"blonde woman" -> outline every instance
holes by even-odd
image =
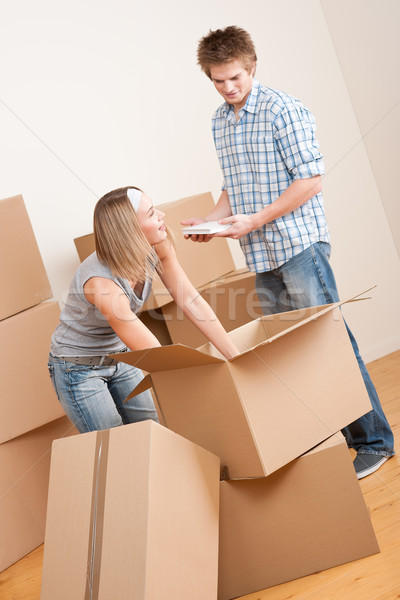
[[[227,358],[233,357],[238,351],[210,307],[201,297],[190,282],[178,262],[169,232],[163,220],[164,214],[155,208],[149,197],[138,188],[126,187],[111,191],[99,200],[94,210],[94,231],[96,251],[81,264],[75,273],[59,323],[52,336],[49,360],[49,371],[58,398],[68,416],[80,432],[99,430],[148,419],[158,420],[150,392],[145,392],[124,403],[125,399],[143,377],[141,370],[110,359],[107,354],[159,346],[159,341],[137,316],[150,292],[153,273],[156,269],[169,292],[187,317],[214,345]]]

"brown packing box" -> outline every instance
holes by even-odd
[[[80,260],[82,262],[91,254],[95,251],[94,233],[88,234],[74,239],[75,246]]]
[[[346,444],[341,433],[336,435],[268,477],[259,479],[221,482],[220,497],[220,528],[218,600],[226,600],[247,594],[379,552],[379,548]]]
[[[180,221],[191,216],[206,214],[212,210],[215,205],[211,193],[207,192],[157,206],[157,208],[165,213],[165,221],[175,234],[176,251],[181,265],[191,281],[196,288],[204,285],[235,270],[235,264],[232,257],[227,240],[221,238],[213,240],[211,243],[199,244],[188,241],[182,236]],[[152,293],[144,309],[159,308],[173,300],[157,275],[154,277],[152,289]],[[93,233],[73,239],[75,244],[81,262],[95,250]]]
[[[134,365],[150,373],[132,395],[152,384],[157,401],[161,422],[169,428],[221,457],[221,466],[228,468],[230,478],[259,477],[268,475],[329,437],[370,410],[371,406],[345,326],[338,304],[330,305],[268,316],[255,320],[229,333],[242,353],[229,361],[224,359],[210,345],[197,349],[181,345],[175,345],[113,355],[123,362]]]
[[[2,258],[0,265],[0,278],[2,282],[0,290],[0,320],[9,317],[52,297],[52,293],[39,250],[24,202],[23,197],[19,195],[11,198],[0,200],[0,250]]]
[[[67,435],[72,435],[78,432],[65,416],[55,421],[10,441],[0,445],[0,528],[1,532],[0,553],[0,571],[2,571],[44,542],[44,538],[49,475],[50,469],[50,455],[51,445],[54,439]]]
[[[51,335],[59,319],[59,307],[57,302],[49,300],[0,322],[0,367],[1,389],[0,406],[1,410],[0,429],[0,443],[4,442],[61,417],[65,414],[54,392],[49,375],[47,364]]]
[[[203,296],[213,307],[217,315],[228,330],[238,326],[261,314],[254,292],[254,275],[242,270],[235,271],[235,265],[226,239],[216,239],[207,244],[195,244],[185,239],[181,232],[180,220],[195,215],[205,215],[215,207],[211,193],[208,192],[161,205],[156,207],[165,212],[165,221],[174,232],[177,256],[184,270],[195,287],[200,289]],[[206,341],[203,335],[186,319],[177,314],[177,307],[158,276],[154,277],[152,288],[152,293],[145,305],[140,317],[163,345],[173,342],[185,343],[194,346],[202,344]],[[75,244],[81,262],[95,250],[93,233],[73,239]],[[229,272],[235,276],[229,283],[226,276]],[[228,314],[234,314],[235,321]]]
[[[239,270],[199,288],[199,292],[212,308],[226,330],[230,331],[263,315],[255,289],[255,274],[245,270]],[[196,347],[205,344],[208,340],[183,314],[178,308],[175,302],[171,302],[160,308],[173,343],[181,343],[189,346]],[[153,310],[147,313],[152,314]]]
[[[104,431],[83,434],[55,444],[52,454],[48,509],[47,515],[41,600],[83,600],[90,597],[94,600],[129,600],[175,600],[179,599],[204,600],[217,599],[219,497],[219,458],[152,421],[146,421]]]

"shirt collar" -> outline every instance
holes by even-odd
[[[239,116],[243,116],[243,110],[251,113],[256,113],[258,109],[258,99],[260,91],[260,84],[258,80],[253,79],[253,85],[245,104],[239,111]],[[222,106],[222,114],[227,117],[229,113],[234,111],[233,106],[226,102]]]

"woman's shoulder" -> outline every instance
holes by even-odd
[[[105,276],[108,278],[113,278],[110,268],[99,261],[96,252],[94,252],[86,258],[81,264],[78,270],[81,274],[92,274],[92,276]]]

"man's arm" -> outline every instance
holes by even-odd
[[[234,239],[238,239],[244,235],[263,226],[263,225],[295,210],[321,191],[322,187],[322,177],[319,175],[311,178],[301,179],[295,180],[274,202],[257,212],[249,215],[241,214],[234,215],[226,218],[218,219],[221,224],[233,223],[228,230],[214,235],[213,237],[228,237]]]
[[[180,222],[184,226],[190,226],[209,221],[219,221],[231,216],[232,214],[227,191],[225,189],[221,194],[219,199],[214,208],[206,217],[202,218],[197,217],[188,219]],[[184,238],[197,242],[208,242],[215,236],[208,235],[185,235]]]
[[[320,175],[310,178],[298,179],[293,182],[275,201],[258,212],[251,214],[240,214],[232,215],[227,190],[223,191],[213,211],[203,219],[199,218],[194,218],[180,222],[186,226],[208,221],[217,221],[222,224],[226,224],[231,223],[232,225],[228,230],[212,235],[185,236],[193,241],[202,242],[208,242],[214,237],[228,237],[234,239],[238,239],[248,233],[261,227],[265,224],[294,211],[305,203],[322,190],[322,177]]]

